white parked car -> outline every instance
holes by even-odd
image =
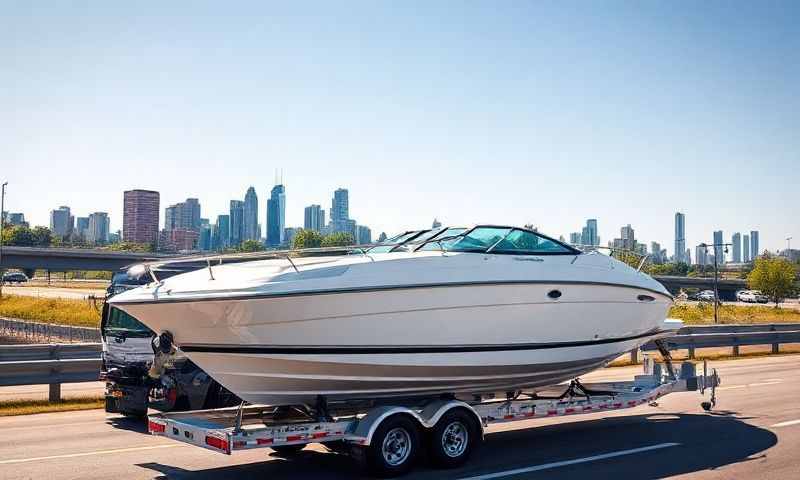
[[[737,300],[742,302],[753,303],[768,303],[769,299],[767,296],[756,290],[745,290],[737,292]]]
[[[701,291],[697,296],[697,299],[700,301],[713,302],[715,299],[714,291],[712,290],[703,290],[705,291]]]

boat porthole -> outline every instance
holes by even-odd
[[[651,296],[647,295],[638,295],[637,299],[640,301],[644,301],[651,302],[655,300],[655,298]]]
[[[560,298],[562,294],[561,291],[557,290],[550,290],[552,291],[548,292],[547,296],[552,299],[556,299]]]

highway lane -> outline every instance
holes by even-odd
[[[597,413],[588,416],[512,423],[489,427],[485,443],[466,467],[444,473],[421,465],[408,479],[445,478],[483,480],[498,478],[520,479],[637,478],[659,478],[675,476],[702,479],[745,478],[758,476],[759,480],[800,478],[800,386],[800,356],[784,356],[716,362],[723,378],[717,413],[708,414],[699,409],[700,395],[693,392],[672,394],[660,400],[658,408],[645,406],[618,412]],[[50,478],[57,479],[80,478],[191,478],[236,479],[259,478],[351,478],[360,475],[355,463],[347,457],[325,452],[324,446],[312,445],[294,459],[284,459],[264,449],[227,456],[144,434],[144,425],[123,418],[107,417],[101,410],[0,418],[4,442],[0,442],[0,479]],[[627,379],[639,371],[637,367],[606,369],[584,377],[584,381]]]

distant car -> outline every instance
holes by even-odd
[[[766,295],[763,295],[760,291],[754,290],[743,290],[738,292],[737,293],[737,300],[741,302],[752,303],[768,303],[769,299]]]
[[[715,296],[714,291],[710,290],[705,290],[700,292],[697,296],[697,300],[701,301],[712,302],[715,300]]]
[[[28,281],[28,277],[24,273],[20,272],[8,272],[3,275],[3,283],[22,283]]]

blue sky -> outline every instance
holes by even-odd
[[[536,225],[553,236],[579,230],[586,218],[598,218],[602,243],[618,235],[620,226],[631,222],[640,241],[658,240],[672,253],[674,211],[686,212],[687,246],[711,240],[711,231],[761,231],[761,248],[784,248],[788,234],[800,239],[796,171],[800,163],[800,4],[793,2],[368,2],[339,3],[195,2],[5,2],[0,5],[0,177],[10,182],[6,209],[23,212],[36,224],[47,224],[49,210],[65,203],[81,216],[93,211],[109,211],[113,229],[121,228],[123,189],[142,188],[160,190],[162,207],[192,197],[200,198],[204,217],[216,218],[251,185],[257,187],[263,224],[267,195],[280,168],[287,188],[287,226],[301,226],[303,206],[319,202],[327,211],[334,188],[350,188],[352,218],[378,232],[428,226],[435,216],[450,224],[485,222]]]

